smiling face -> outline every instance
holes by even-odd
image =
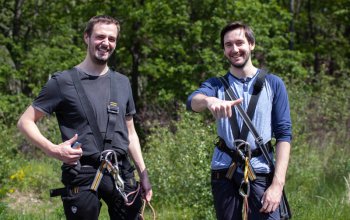
[[[245,32],[243,28],[238,28],[227,32],[224,36],[223,40],[223,44],[224,54],[225,56],[233,67],[237,68],[241,68],[245,67],[247,63],[251,65],[251,51],[254,50],[255,44],[249,43],[245,35]]]
[[[93,63],[100,65],[105,65],[110,57],[114,51],[116,47],[118,33],[118,29],[116,25],[112,23],[103,23],[99,22],[94,25],[93,30],[90,36],[86,33],[84,35],[84,40],[88,47],[88,55]]]

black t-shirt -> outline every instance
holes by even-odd
[[[63,72],[57,73],[48,81],[41,91],[39,95],[33,102],[33,107],[47,114],[51,114],[55,111],[59,125],[63,141],[70,139],[76,132],[78,135],[78,141],[82,143],[84,156],[88,156],[99,152],[95,139],[92,134],[91,128],[88,125],[79,97],[75,88],[70,74],[76,74],[77,70],[83,87],[88,98],[91,104],[101,133],[104,137],[106,131],[108,119],[107,107],[110,100],[110,82],[111,74],[116,74],[116,83],[117,95],[116,99],[119,109],[116,122],[114,139],[115,147],[120,147],[126,150],[129,144],[128,133],[125,117],[136,113],[130,83],[127,77],[119,73],[110,70],[102,76],[91,76],[77,69],[71,69]]]

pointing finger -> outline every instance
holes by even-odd
[[[242,103],[243,99],[241,98],[238,99],[233,101],[230,101],[230,105],[232,106],[237,105],[241,103]]]

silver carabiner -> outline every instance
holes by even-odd
[[[243,197],[249,197],[250,193],[250,186],[249,182],[245,182],[243,179],[242,181],[239,188],[239,194]],[[246,186],[245,188],[243,187]]]

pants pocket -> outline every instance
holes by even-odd
[[[72,220],[85,219],[90,220],[97,220],[100,210],[101,204],[95,192],[88,190],[87,191],[83,191],[76,194],[69,192],[67,196],[63,196],[61,197],[63,204],[65,214],[67,219]]]

